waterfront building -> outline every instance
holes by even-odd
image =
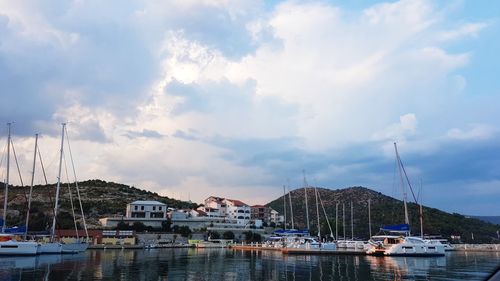
[[[167,205],[163,203],[156,201],[135,201],[126,205],[126,215],[118,217],[110,217],[102,218],[99,220],[102,226],[109,228],[114,228],[121,222],[131,225],[136,222],[142,223],[146,226],[150,226],[154,228],[162,228],[162,223],[168,220],[167,215]]]
[[[251,207],[251,219],[253,220],[257,220],[257,219],[262,221],[268,223],[270,222],[271,212],[272,209],[271,208],[264,205],[254,205],[252,206]]]
[[[130,230],[88,230],[89,239],[88,243],[95,245],[99,244],[114,245],[136,245],[136,236],[134,231]],[[70,243],[74,243],[79,240],[85,240],[86,234],[84,230],[65,229],[63,230],[56,230],[55,234],[58,239],[62,242],[67,244]],[[49,240],[48,236],[46,239]]]
[[[276,224],[284,222],[284,216],[279,214],[279,212],[278,212],[273,209],[271,209],[270,212],[270,218],[269,222],[271,223],[275,223]]]

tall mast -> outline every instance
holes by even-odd
[[[353,224],[354,226],[353,221],[353,203],[354,202],[350,201],[351,209],[351,240],[354,240],[353,229],[354,229]]]
[[[26,221],[26,225],[25,240],[27,237],[27,235],[29,223],[30,210],[31,206],[32,194],[34,182],[35,173],[36,165],[37,149],[38,149],[37,145],[38,141],[38,134],[35,134],[35,145],[33,162],[31,180],[30,189],[29,194],[28,205]]]
[[[368,211],[369,227],[369,235],[370,239],[372,237],[371,226],[371,199],[368,199]]]
[[[67,128],[65,127],[64,129],[66,133],[66,138],[68,146],[69,155],[70,155],[71,164],[73,172],[78,199],[80,207],[81,215],[85,233],[86,237],[86,241],[88,244],[89,238],[88,231],[85,219],[85,217],[81,200],[80,192],[79,191],[78,180],[76,176],[76,171],[72,155],[72,152],[69,140],[69,135],[67,132]],[[76,217],[74,217],[75,221]]]
[[[291,222],[292,225],[291,226],[292,229],[295,229],[294,225],[293,208],[292,203],[291,192],[288,184],[289,197],[288,195],[289,199],[290,212]]]
[[[402,170],[400,157],[397,149],[397,145],[395,141],[394,144],[394,146],[397,160],[398,168],[400,176],[401,185],[403,193],[403,198],[405,214],[405,223],[408,224],[409,224],[408,210],[407,207],[407,195],[405,185],[404,186],[403,172]]]
[[[343,214],[342,212],[343,218],[343,240],[347,239],[346,238],[346,234],[345,221],[345,203],[343,203]]]
[[[338,240],[339,240],[338,237],[338,207],[339,203],[337,201],[336,205],[335,220],[335,228],[336,232],[335,239]]]
[[[318,236],[321,244],[321,234],[320,227],[321,229],[320,222],[319,208],[318,197],[318,192],[316,187],[314,187],[315,192],[316,206],[317,215],[318,231]]]
[[[8,129],[7,151],[6,175],[5,186],[4,207],[3,218],[2,233],[5,232],[6,225],[8,198],[8,187],[9,183],[10,163],[10,154],[11,134],[11,123],[7,123]]]
[[[287,221],[286,214],[286,196],[285,185],[283,185],[283,201],[284,205],[283,209],[284,213],[284,230],[286,230],[286,225]]]
[[[307,183],[305,174],[305,170],[303,170],[304,186],[305,202],[306,214],[306,218],[307,230],[309,231],[310,227],[309,218],[309,214],[308,204],[307,189],[308,185]]]
[[[420,216],[420,228],[421,236],[422,240],[424,238],[423,229],[423,215],[422,198],[422,194],[420,194],[419,214]],[[418,193],[422,193],[422,180],[420,180],[420,192]]]
[[[57,181],[56,189],[56,193],[54,209],[54,214],[51,232],[51,241],[55,240],[54,239],[56,223],[57,212],[58,210],[58,205],[60,189],[61,178],[62,162],[63,154],[64,140],[64,136],[66,123],[62,123],[62,130],[61,143],[60,150],[59,165]]]

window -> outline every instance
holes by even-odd
[[[162,206],[159,206],[159,210],[162,211]]]
[[[144,210],[144,206],[141,206],[141,210]]]
[[[163,218],[163,213],[161,212],[154,212],[150,213],[150,218]]]
[[[156,210],[156,206],[154,206],[152,208],[154,212]]]
[[[138,206],[134,206],[134,210],[138,210]]]
[[[131,215],[131,217],[136,218],[145,218],[145,213],[143,212],[132,212]]]

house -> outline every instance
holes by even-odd
[[[156,201],[142,201],[140,200],[127,204],[126,209],[126,215],[119,217],[108,217],[99,219],[101,225],[107,228],[115,228],[120,222],[125,223],[131,225],[137,222],[143,223],[146,226],[150,226],[154,228],[162,228],[162,223],[168,220],[167,215],[167,205],[163,203]]]
[[[236,219],[236,223],[239,225],[244,226],[250,223],[251,217],[251,210],[250,206],[246,204],[241,201],[232,199],[225,199],[224,201],[226,204],[226,217],[233,218],[231,219]]]
[[[268,223],[270,222],[271,212],[271,208],[268,207],[264,205],[254,205],[252,206],[251,207],[251,219],[255,220],[258,219]]]

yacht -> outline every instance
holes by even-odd
[[[317,241],[319,240],[314,237],[298,237],[291,240],[287,241],[286,248],[304,249],[329,250],[336,250],[336,244],[332,242],[323,242]]]
[[[13,143],[11,137],[11,123],[8,123],[7,153],[6,172],[6,178],[4,184],[4,200],[3,219],[0,220],[1,224],[0,243],[0,255],[34,255],[37,253],[38,243],[31,241],[26,240],[26,237],[22,240],[19,235],[22,235],[26,233],[26,227],[17,227],[7,228],[7,210],[8,202],[9,180],[10,162],[10,158],[11,144],[13,147]]]
[[[394,147],[396,156],[396,161],[401,181],[401,186],[403,193],[403,200],[405,224],[386,226],[380,229],[381,231],[390,233],[387,235],[380,235],[372,236],[369,242],[372,246],[365,252],[369,255],[396,256],[441,256],[445,255],[445,247],[442,243],[428,240],[418,237],[411,236],[406,195],[406,190],[404,180],[405,178],[413,196],[414,196],[409,179],[400,157],[396,143],[394,143]],[[420,205],[421,235],[423,238],[422,217],[422,206]],[[415,197],[414,198],[417,204],[417,201]]]
[[[390,256],[441,256],[445,255],[445,248],[443,244],[439,243],[430,243],[420,237],[416,237],[399,235],[378,235],[372,237],[369,242],[373,246],[365,252],[369,255]]]
[[[17,255],[37,255],[38,243],[31,241],[18,241],[17,236],[10,234],[4,233],[0,233],[0,255],[6,255],[10,256]]]
[[[368,241],[348,240],[338,240],[337,242],[337,246],[339,249],[352,250],[368,250],[370,247],[370,243],[369,245]]]

